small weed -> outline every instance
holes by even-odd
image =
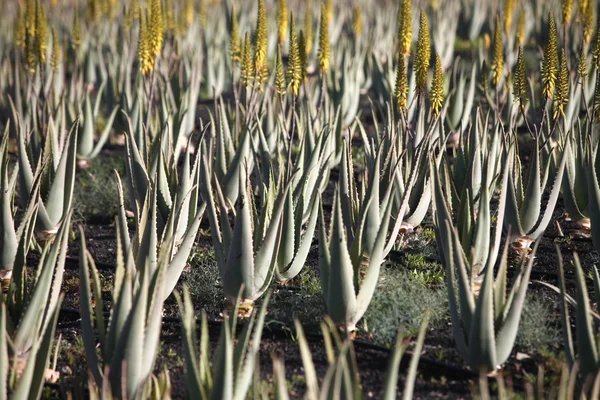
[[[397,268],[387,263],[382,269],[375,294],[364,317],[368,322],[370,331],[377,342],[388,344],[392,343],[399,329],[403,328],[412,333],[416,333],[423,315],[426,310],[431,310],[431,327],[447,315],[447,303],[446,290],[443,284],[436,288],[431,288],[415,280],[405,271]]]
[[[552,316],[552,307],[547,299],[529,294],[527,297],[521,318],[518,334],[516,340],[516,344],[523,347],[526,351],[540,351],[546,349],[559,342],[561,335],[558,327],[553,323],[554,319]]]

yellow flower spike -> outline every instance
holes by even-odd
[[[252,84],[254,77],[254,73],[252,60],[251,55],[252,51],[249,33],[246,33],[245,36],[241,59],[241,70],[240,75],[243,86],[248,87]]]
[[[239,38],[238,25],[237,16],[235,8],[235,5],[232,5],[231,13],[230,26],[230,38],[229,51],[232,61],[241,62],[241,52]]]
[[[193,0],[185,0],[185,3],[183,11],[181,15],[182,21],[182,25],[185,27],[189,26],[193,21],[194,13],[194,11]]]
[[[72,27],[72,47],[75,51],[78,48],[81,42],[81,33],[78,14],[77,10],[75,10],[74,15]]]
[[[276,91],[280,96],[284,96],[286,94],[287,88],[286,80],[281,57],[281,51],[279,45],[277,48],[276,62],[276,66],[275,85]]]
[[[288,9],[287,0],[278,0],[277,16],[278,26],[278,43],[279,45],[283,44],[286,38],[287,30],[288,26]]]
[[[593,28],[594,13],[593,8],[591,1],[587,1],[585,7],[583,18],[583,39],[586,44],[590,42],[592,34]]]
[[[362,27],[363,23],[362,18],[362,13],[360,7],[357,5],[353,7],[353,15],[352,22],[353,30],[355,37],[359,37],[362,33]]]
[[[504,0],[503,19],[503,25],[504,31],[507,36],[510,31],[510,27],[511,28],[514,11],[514,0]]]
[[[287,76],[292,93],[296,96],[298,95],[299,86],[302,80],[303,72],[302,60],[300,56],[299,45],[296,32],[294,16],[291,13],[290,18],[290,29],[289,44],[288,67]]]
[[[327,8],[326,3],[323,3],[321,7],[320,27],[319,38],[318,59],[319,67],[322,73],[326,72],[329,68],[329,59],[330,55],[329,44],[329,25],[327,15]]]
[[[430,41],[428,23],[427,14],[421,9],[420,16],[419,30],[418,34],[416,56],[414,63],[414,68],[416,75],[416,85],[415,89],[418,94],[424,93],[427,79],[427,74],[430,63]]]
[[[147,27],[147,32],[149,36],[149,49],[151,58],[153,59],[160,54],[162,46],[163,38],[163,23],[161,1],[159,0],[151,0],[150,7],[150,12],[149,23]]]
[[[513,89],[514,101],[519,103],[521,112],[525,111],[525,107],[527,102],[527,84],[524,61],[523,52],[523,48],[520,46],[518,50],[518,54],[513,80]]]
[[[206,9],[204,0],[199,0],[198,7],[198,16],[201,26],[205,26],[206,24],[207,17],[206,16]]]
[[[568,26],[571,19],[573,3],[573,0],[562,0],[562,20],[563,26]]]
[[[438,116],[441,107],[444,100],[443,81],[443,73],[442,69],[441,60],[439,55],[436,51],[435,57],[433,78],[430,93],[430,104],[432,112],[434,118]]]
[[[596,31],[596,37],[594,47],[592,51],[593,60],[592,64],[595,69],[600,69],[600,18],[599,16]]]
[[[14,26],[14,40],[17,47],[25,48],[26,35],[25,20],[25,14],[22,12],[20,7],[19,7],[16,18]]]
[[[569,97],[569,82],[567,65],[564,47],[561,54],[559,66],[556,89],[555,98],[553,103],[554,107],[554,120],[560,116],[564,116],[564,106],[568,103]]]
[[[26,35],[31,36],[31,37],[35,36],[35,22],[36,6],[34,0],[26,0],[25,5],[25,19]]]
[[[173,7],[172,0],[165,0],[164,20],[163,29],[163,33],[171,32],[174,30],[175,26],[175,20],[173,12]]]
[[[258,0],[258,11],[255,35],[254,56],[254,70],[256,77],[258,87],[267,79],[268,73],[268,69],[266,61],[267,53],[267,27],[266,12],[264,0]]]
[[[36,5],[35,26],[35,51],[37,55],[37,59],[40,64],[44,64],[46,60],[47,38],[48,34],[48,30],[46,17],[45,12],[42,5],[38,1]]]
[[[405,61],[403,55],[399,54],[396,72],[395,87],[394,96],[396,99],[397,108],[401,111],[406,110],[407,105],[408,80]]]
[[[595,88],[593,106],[594,113],[596,117],[596,121],[600,123],[600,79],[597,79],[595,84]]]
[[[587,62],[587,57],[584,45],[580,46],[580,50],[578,64],[578,74],[580,82],[581,83],[583,84],[588,72],[587,69],[588,69]]]
[[[61,50],[57,35],[56,29],[54,27],[52,30],[52,54],[50,64],[53,70],[55,71],[59,68],[58,67],[60,64]]]
[[[516,33],[515,34],[516,42],[518,46],[522,46],[524,45],[525,35],[525,13],[523,9],[521,8],[518,18],[517,23]]]
[[[412,25],[411,4],[411,0],[401,0],[398,16],[398,41],[401,54],[406,56],[410,54],[411,43],[412,39]]]
[[[542,80],[542,94],[545,99],[552,98],[555,84],[558,67],[557,39],[556,28],[553,16],[549,12],[548,35],[548,42],[545,49],[541,72]]]
[[[151,55],[150,42],[150,34],[148,24],[148,19],[147,14],[145,17],[141,16],[140,21],[138,43],[138,49],[137,53],[139,61],[139,66],[140,72],[144,75],[146,75],[152,71],[153,67],[153,62],[154,60]]]
[[[313,33],[311,0],[306,0],[305,16],[304,21],[304,39],[305,49],[304,51],[306,55],[310,54],[312,49]]]
[[[492,82],[494,86],[497,86],[502,76],[504,64],[502,44],[502,34],[500,28],[500,21],[498,16],[496,16],[496,20],[495,27],[494,37],[493,58],[491,67],[492,73]]]
[[[301,70],[301,83],[302,81],[303,83],[307,76],[307,69],[306,71],[307,65],[306,45],[305,40],[304,33],[301,29],[298,36],[298,45],[300,62]]]
[[[25,54],[26,64],[28,71],[32,73],[35,72],[36,60],[35,40],[35,36],[26,35],[26,39]]]
[[[326,9],[326,14],[328,21],[330,21],[333,15],[333,9],[332,0],[325,0],[324,2]]]

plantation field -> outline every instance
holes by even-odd
[[[0,399],[70,398],[135,399],[255,399],[466,398],[533,399],[600,398],[600,275],[596,267],[600,260],[600,7],[593,0],[352,0],[254,0],[20,0],[2,4],[0,50]]]

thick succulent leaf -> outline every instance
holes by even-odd
[[[0,270],[12,270],[18,250],[18,240],[14,225],[12,210],[12,198],[14,191],[14,181],[12,185],[8,176],[8,160],[7,156],[8,130],[9,124],[7,124],[4,133],[4,137],[0,146],[0,254]]]
[[[497,356],[494,324],[495,320],[494,316],[493,277],[493,268],[486,268],[479,294],[477,298],[474,312],[469,331],[468,344],[469,349],[468,360],[471,369],[478,371],[491,371],[495,369],[497,365]]]
[[[187,393],[190,398],[199,399],[205,398],[205,394],[202,387],[202,378],[198,361],[199,357],[196,349],[198,340],[197,341],[195,315],[189,290],[187,285],[183,285],[183,301],[179,294],[175,293],[181,318],[181,332],[183,337],[185,353],[186,381]]]
[[[83,229],[84,228],[80,227],[79,277],[80,281],[79,288],[79,297],[82,333],[84,347],[88,370],[98,386],[102,384],[103,377],[96,351],[96,337],[94,327],[94,319],[92,311],[92,294],[89,273],[90,268],[94,268],[93,264],[87,262],[91,261],[88,257]]]
[[[524,305],[527,290],[529,283],[529,279],[539,242],[537,241],[529,258],[526,268],[523,269],[519,275],[520,280],[518,288],[514,298],[510,304],[510,308],[502,326],[497,327],[496,344],[497,360],[499,364],[503,364],[509,357],[513,347],[517,335],[520,319]]]
[[[594,332],[589,298],[584,274],[577,254],[575,252],[574,257],[574,262],[576,277],[577,294],[576,297],[577,302],[576,315],[576,341],[581,369],[584,375],[597,373],[599,366],[598,349]]]
[[[563,346],[565,350],[565,355],[569,366],[572,366],[575,361],[575,353],[572,334],[568,305],[565,281],[564,272],[564,266],[563,257],[557,244],[556,248],[559,260],[559,285],[560,303],[559,303],[561,314],[561,321],[563,340]]]
[[[8,341],[6,325],[6,318],[7,310],[4,301],[0,300],[0,400],[8,400],[9,358],[7,341]]]
[[[421,323],[416,343],[414,348],[409,367],[403,394],[403,400],[409,400],[413,398],[413,394],[415,381],[417,376],[417,370],[421,353],[423,346],[426,334],[430,316],[429,312],[426,312]]]
[[[234,391],[233,366],[233,349],[234,351],[233,341],[227,320],[225,320],[221,328],[221,332],[216,354],[216,360],[214,361],[213,374],[214,379],[212,389],[210,395],[210,400],[232,399]]]
[[[529,232],[527,236],[536,241],[544,232],[551,220],[560,192],[562,180],[567,158],[566,152],[563,152],[561,162],[556,172],[551,191],[544,211],[540,220],[536,226],[534,231]]]
[[[303,367],[304,371],[307,390],[305,396],[306,400],[317,400],[319,396],[319,391],[318,380],[315,368],[310,351],[301,323],[295,318],[294,324]]]
[[[356,311],[357,304],[354,283],[354,270],[348,249],[348,243],[346,237],[343,220],[341,202],[340,196],[336,194],[334,206],[332,213],[333,220],[330,234],[329,249],[331,260],[337,260],[329,264],[328,286],[323,288],[328,313],[336,323],[344,324],[348,321],[352,320]]]

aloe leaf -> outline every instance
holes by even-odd
[[[12,196],[14,185],[9,182],[8,175],[7,145],[8,137],[8,123],[4,132],[4,137],[0,149],[0,242],[0,249],[1,253],[0,260],[0,270],[12,270],[18,250],[18,239],[15,230],[12,212]]]
[[[152,373],[157,355],[157,351],[159,344],[162,325],[163,305],[164,298],[166,298],[164,291],[167,261],[164,258],[159,261],[159,265],[152,279],[152,284],[148,293],[148,297],[149,305],[145,321],[145,329],[143,345],[141,376],[145,378]],[[140,283],[145,285],[145,282]]]
[[[77,131],[71,133],[71,137],[67,139],[69,144],[67,148],[63,149],[58,168],[55,173],[49,193],[44,201],[44,205],[51,223],[53,227],[58,224],[70,207],[74,184],[76,164],[75,166],[77,147],[76,149],[77,137]]]
[[[493,307],[494,303],[493,290],[493,272],[492,268],[487,268],[484,274],[483,280],[479,294],[477,298],[474,312],[469,331],[469,349],[468,360],[470,365],[473,370],[494,370],[498,364],[497,357],[494,323],[494,311]]]
[[[496,343],[497,359],[499,364],[504,363],[511,353],[518,330],[519,323],[522,311],[524,306],[526,293],[528,288],[530,275],[532,268],[539,241],[534,244],[533,250],[526,267],[519,275],[520,281],[517,291],[514,298],[510,304],[510,308],[502,326],[499,329],[496,338]]]
[[[242,177],[239,183],[241,189],[239,195],[236,206],[236,214],[233,233],[227,256],[225,270],[222,278],[224,286],[224,292],[232,303],[243,284],[244,290],[242,300],[253,299],[253,293],[255,289],[254,275],[255,262],[252,229],[252,220],[250,208],[251,195],[246,188],[246,178]]]
[[[382,398],[384,400],[394,400],[397,398],[396,394],[397,390],[398,374],[398,370],[403,355],[407,346],[403,344],[404,338],[398,333],[395,344],[394,349],[389,358],[384,380],[384,392]]]
[[[165,285],[164,298],[168,297],[175,287],[187,262],[190,253],[193,247],[196,236],[199,229],[203,214],[203,210],[196,214],[194,219],[188,228],[177,252],[170,262],[168,267]]]
[[[45,379],[45,372],[49,365],[49,361],[52,350],[54,340],[54,336],[59,315],[63,296],[61,294],[55,306],[51,311],[52,313],[49,317],[49,322],[45,328],[40,339],[39,347],[35,353],[31,353],[36,355],[35,360],[28,360],[28,365],[35,365],[32,378],[29,389],[29,399],[39,398],[41,395]],[[19,382],[19,384],[25,384],[25,382]]]
[[[92,302],[91,284],[89,276],[90,265],[85,243],[84,228],[80,227],[79,277],[80,281],[79,289],[80,305],[81,323],[83,334],[83,342],[88,368],[97,385],[100,386],[103,378],[99,365],[96,350],[96,346],[95,333],[91,306]]]
[[[289,400],[289,395],[287,387],[287,381],[285,375],[285,368],[282,360],[278,357],[272,356],[273,372],[275,383],[275,400]]]
[[[532,161],[529,167],[529,173],[526,191],[524,194],[523,203],[520,210],[520,219],[522,227],[525,232],[528,232],[533,229],[538,220],[541,207],[542,194],[543,190],[541,186],[540,155],[537,149],[538,144],[536,140],[536,147],[532,150],[532,154],[530,158]]]
[[[417,376],[417,370],[421,353],[423,346],[428,325],[430,317],[429,310],[425,314],[421,323],[417,339],[417,341],[413,350],[413,353],[409,367],[403,394],[403,400],[409,400],[413,398],[413,394],[415,381]]]
[[[243,366],[236,375],[234,394],[234,399],[242,400],[246,398],[247,393],[250,386],[252,376],[260,346],[267,308],[270,298],[270,293],[267,293],[254,323],[251,342],[247,351],[244,351]],[[242,365],[241,361],[238,365]]]
[[[319,391],[318,380],[315,368],[310,351],[301,323],[295,318],[294,324],[299,348],[303,366],[307,390],[305,395],[307,400],[317,400],[319,396]]]
[[[0,400],[8,400],[8,394],[9,360],[7,341],[6,316],[7,313],[6,306],[2,298],[0,300]]]
[[[79,137],[78,144],[78,153],[83,156],[87,158],[88,155],[92,153],[93,149],[95,128],[94,124],[95,120],[93,115],[89,92],[86,91],[84,103],[83,125],[83,129],[82,133]]]
[[[232,399],[234,392],[233,367],[233,341],[226,319],[221,328],[221,332],[214,365],[213,376],[215,377],[210,395],[210,400]]]
[[[304,233],[301,237],[299,245],[292,261],[284,271],[279,270],[279,277],[286,280],[290,279],[297,275],[301,270],[305,263],[313,240],[319,214],[319,209],[320,203],[319,196],[315,196],[312,202],[308,224]]]
[[[576,277],[577,294],[576,297],[577,302],[576,315],[576,339],[582,372],[586,375],[592,373],[597,373],[599,364],[598,353],[591,315],[589,298],[584,274],[577,254],[575,252],[574,257],[574,262]]]
[[[555,176],[551,192],[543,214],[542,217],[534,231],[527,235],[534,240],[537,240],[543,233],[550,222],[560,193],[562,177],[565,169],[566,159],[567,161],[566,153],[563,152],[562,159]]]
[[[144,268],[149,267],[148,274],[153,275],[158,265],[157,254],[158,243],[157,224],[157,191],[154,187],[147,195],[144,204],[140,221],[138,223],[138,235],[141,231],[141,236],[135,262],[137,269],[142,272],[142,275],[146,273]]]
[[[337,260],[329,265],[328,287],[323,287],[328,314],[338,323],[344,323],[353,317],[356,311],[357,304],[354,283],[354,271],[348,250],[348,246],[343,222],[341,200],[339,194],[336,193],[332,217],[331,237],[329,243],[331,260]]]
[[[572,366],[575,360],[575,354],[568,307],[565,281],[564,274],[564,266],[563,257],[557,244],[556,246],[559,262],[559,285],[560,303],[559,303],[561,314],[561,320],[563,339],[563,344],[565,351],[568,365]]]
[[[181,325],[182,335],[184,340],[185,354],[186,376],[187,392],[189,397],[199,399],[204,398],[201,382],[201,377],[196,348],[197,339],[196,332],[195,313],[193,309],[192,301],[189,292],[188,286],[184,284],[183,291],[183,300],[177,292],[175,294],[182,321]]]
[[[115,106],[112,111],[105,123],[104,129],[98,137],[98,139],[94,148],[88,157],[91,159],[95,158],[100,153],[109,137],[112,129],[115,118],[119,110],[119,106]]]

